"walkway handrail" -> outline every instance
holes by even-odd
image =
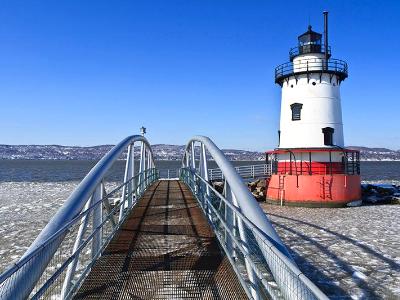
[[[207,150],[224,175],[224,177],[236,198],[239,206],[242,211],[246,211],[247,218],[255,224],[260,230],[266,234],[282,253],[292,260],[291,256],[265,214],[258,204],[254,197],[244,184],[241,178],[238,174],[233,166],[228,160],[223,153],[208,137],[202,136],[194,136],[187,144],[183,161],[183,167],[191,167],[195,169],[193,162],[195,161],[194,157],[190,160],[184,158],[189,158],[190,153],[194,152],[194,142],[200,142],[204,148],[205,146],[204,152]],[[200,170],[202,167],[200,164]]]
[[[266,293],[268,297],[277,298],[282,297],[286,299],[328,299],[299,269],[263,211],[238,174],[222,152],[209,138],[202,136],[194,136],[187,145],[182,163],[181,177],[194,193],[229,259],[241,282],[247,282],[245,288],[254,300],[263,298],[262,294]],[[222,193],[216,191],[210,184],[208,174],[206,149],[222,171],[225,181]],[[200,151],[199,168],[196,167],[195,149],[195,143],[200,143]],[[271,280],[277,283],[277,287],[269,284]],[[238,270],[236,265],[242,263],[242,269]],[[246,271],[247,277],[243,277],[243,270]],[[260,286],[265,288],[260,290]]]
[[[68,232],[66,225],[71,224],[78,218],[82,222],[76,237],[74,249],[80,247],[87,224],[88,210],[93,216],[93,231],[99,231],[93,236],[92,245],[92,257],[100,252],[103,238],[101,228],[105,220],[102,210],[103,205],[108,209],[107,220],[115,225],[114,216],[110,216],[112,209],[107,197],[115,192],[106,193],[103,180],[106,174],[112,166],[120,157],[124,150],[128,148],[125,171],[124,183],[118,188],[122,189],[121,200],[117,206],[120,210],[119,215],[120,222],[126,214],[125,212],[131,208],[137,196],[141,195],[144,191],[157,177],[157,173],[154,169],[154,160],[150,144],[144,136],[138,135],[133,135],[124,139],[110,150],[89,172],[49,222],[17,263],[0,276],[0,299],[26,299],[34,288]],[[139,172],[135,177],[134,156],[134,145],[136,141],[141,143],[140,161]],[[12,289],[7,288],[4,282],[12,275]],[[68,272],[74,274],[77,262]],[[63,293],[68,293],[68,287]]]

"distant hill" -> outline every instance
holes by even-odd
[[[103,145],[86,147],[53,145],[0,145],[0,159],[14,160],[16,159],[39,160],[98,160],[104,156],[114,145]],[[155,144],[151,146],[156,160],[181,160],[185,149],[184,145]],[[260,160],[265,159],[265,155],[260,152],[256,152],[230,149],[228,150],[222,150],[230,160]],[[135,147],[135,152],[139,152],[139,147]],[[126,153],[124,153],[121,158],[126,157]]]
[[[360,156],[361,160],[366,161],[400,161],[400,150],[393,150],[385,148],[371,148],[359,146],[350,146],[347,148],[358,150],[360,151]]]
[[[9,160],[16,159],[41,160],[98,160],[106,154],[114,145],[103,145],[86,147],[53,145],[0,145],[0,159],[5,159]],[[400,160],[400,151],[397,151],[384,148],[372,148],[357,146],[351,146],[348,148],[359,150],[361,154],[361,160],[370,161]],[[152,147],[156,160],[181,160],[182,156],[184,152],[185,146],[181,145],[155,144]],[[233,149],[223,149],[224,154],[231,160],[265,160],[265,154],[261,152],[248,151]],[[135,151],[139,151],[139,147],[135,147]],[[122,157],[126,156],[126,152]]]

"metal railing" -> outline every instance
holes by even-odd
[[[325,54],[325,45],[323,44],[310,44],[306,45],[299,45],[290,49],[289,54],[291,62],[292,61],[294,57],[298,56],[299,55],[314,53],[318,53]],[[332,47],[328,46],[328,58],[330,57],[331,53],[331,48]]]
[[[19,261],[0,275],[0,299],[38,299],[42,298],[57,299],[70,299],[89,272],[95,262],[126,218],[144,192],[158,177],[158,173],[154,166],[153,155],[149,144],[143,136],[136,135],[126,138],[107,153],[86,176],[67,200],[49,222]],[[128,150],[123,184],[109,192],[106,191],[104,176],[127,147]],[[141,142],[139,171],[135,175],[134,164],[134,142]],[[117,203],[110,203],[109,198],[120,199]]]
[[[285,78],[296,74],[302,74],[313,73],[318,72],[333,73],[339,76],[341,81],[348,77],[348,66],[346,62],[342,60],[336,59],[330,59],[326,61],[325,59],[305,59],[295,63],[291,62],[285,63],[280,65],[275,68],[275,82],[277,83],[281,81]]]
[[[281,240],[275,231],[267,217],[242,181],[239,175],[217,146],[207,137],[197,136],[190,140],[185,150],[180,177],[188,186],[198,201],[239,279],[242,285],[250,299],[328,299],[298,268]],[[222,194],[215,190],[209,182],[206,151],[208,151],[221,170],[224,176],[224,188]],[[200,152],[199,166],[197,169],[195,155]],[[195,151],[196,143],[200,143],[200,151]]]
[[[312,174],[325,175],[341,174],[352,175],[360,175],[360,152],[355,150],[341,148],[340,146],[332,149],[323,149],[324,152],[328,154],[329,160],[325,162],[317,162],[313,161],[313,155],[314,151],[307,151],[307,149],[298,150],[294,149],[281,149],[267,153],[267,165],[272,174],[306,175],[314,175]],[[332,153],[342,153],[342,161],[332,161]],[[307,160],[303,159],[296,159],[296,153],[304,153],[303,157],[307,157]],[[289,154],[289,159],[278,159],[279,154]]]
[[[179,178],[179,169],[160,169],[158,170],[159,174],[159,178],[162,179],[175,179]]]
[[[264,178],[268,177],[272,174],[271,165],[269,164],[259,164],[257,165],[252,165],[240,166],[234,167],[236,171],[241,177],[245,179],[250,178]],[[217,168],[213,169],[209,169],[208,172],[209,176],[209,180],[219,180],[224,179],[223,174],[223,173],[220,168]]]

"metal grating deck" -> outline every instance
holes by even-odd
[[[247,299],[246,295],[239,282],[228,260],[220,250],[218,243],[199,206],[191,193],[185,185],[178,181],[159,181],[149,188],[106,249],[103,255],[96,263],[75,297],[75,299]]]

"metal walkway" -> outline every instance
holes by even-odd
[[[256,176],[269,173],[265,167],[252,166],[235,169],[222,152],[208,137],[196,136],[189,140],[184,151],[181,168],[176,173],[180,180],[159,180],[161,171],[156,168],[151,147],[143,135],[133,135],[124,139],[110,150],[89,172],[48,223],[18,262],[12,265],[0,275],[0,300],[49,299],[248,299],[254,300],[273,299],[328,300],[321,290],[301,272],[265,214],[243,182],[242,176]],[[124,177],[121,185],[116,186],[107,181],[107,175],[119,157],[126,157]],[[212,187],[210,175],[221,178],[224,188],[219,191]],[[219,170],[209,172],[208,163],[212,158]],[[135,159],[140,162],[137,170]]]
[[[163,180],[155,183],[147,190],[105,250],[103,254],[97,261],[75,297],[75,299],[248,299],[226,256],[222,252],[210,227],[196,200],[186,185],[178,181],[172,181]]]

